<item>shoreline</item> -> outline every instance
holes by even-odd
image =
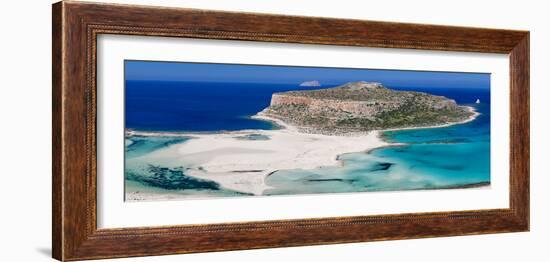
[[[249,117],[252,119],[253,119],[271,122],[280,127],[283,127],[280,129],[287,129],[285,130],[300,132],[298,128],[283,121],[282,120],[267,116],[260,112],[252,116]]]
[[[463,124],[473,121],[481,114],[471,106],[461,106],[466,107],[469,112],[474,114],[462,121],[456,122],[451,122],[443,124],[426,126],[406,127],[383,129],[364,131],[352,132],[341,134],[326,134],[311,132],[305,132],[298,127],[287,123],[279,119],[261,114],[261,112],[255,115],[250,116],[251,119],[266,121],[273,123],[282,129],[249,129],[229,131],[222,130],[220,131],[180,131],[182,132],[174,131],[142,131],[131,129],[125,129],[125,136],[149,136],[153,137],[155,136],[178,137],[198,137],[206,135],[225,134],[244,134],[252,132],[261,132],[279,130],[285,130],[289,132],[296,132],[306,134],[333,136],[349,137],[365,135],[371,132],[381,132],[411,130],[421,129],[440,128]]]

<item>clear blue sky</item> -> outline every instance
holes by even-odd
[[[201,82],[246,83],[281,84],[299,84],[306,81],[319,81],[322,86],[332,86],[354,81],[365,81],[380,82],[389,87],[424,87],[489,88],[490,84],[490,74],[484,73],[431,72],[425,71],[387,70],[314,67],[277,66],[257,65],[197,63],[141,61],[127,60],[125,64],[125,80],[149,80],[172,81]]]

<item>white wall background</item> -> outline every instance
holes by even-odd
[[[447,1],[401,0],[368,1],[270,0],[256,1],[238,0],[226,1],[204,0],[200,1],[170,0],[157,1],[135,0],[103,1],[111,2],[146,4],[240,11],[409,22],[531,30],[531,197],[532,201],[531,232],[521,233],[366,243],[243,251],[127,259],[122,261],[288,261],[298,259],[302,261],[362,261],[366,260],[375,261],[549,261],[550,257],[546,249],[550,242],[550,189],[549,168],[545,166],[548,156],[545,148],[550,146],[548,136],[550,129],[546,112],[550,112],[550,87],[545,78],[550,67],[550,28],[546,26],[548,22],[548,10],[545,1],[526,0],[522,1]],[[51,253],[51,141],[51,20],[50,1],[6,1],[0,10],[0,27],[2,34],[0,45],[0,155],[0,213],[0,261],[48,261]]]

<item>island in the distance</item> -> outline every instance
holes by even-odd
[[[256,115],[260,118],[266,118],[279,120],[296,127],[303,133],[339,134],[365,131],[439,126],[471,120],[476,114],[472,107],[464,106],[458,106],[454,100],[441,96],[437,96],[422,92],[393,90],[385,87],[380,83],[359,81],[361,82],[351,82],[337,87],[311,90],[291,91],[272,94],[271,105]]]

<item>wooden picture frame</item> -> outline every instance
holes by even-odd
[[[105,4],[65,1],[53,4],[53,44],[52,49],[53,75],[52,86],[53,168],[53,231],[52,235],[53,257],[62,261],[107,258],[278,247],[464,235],[529,231],[529,31],[521,31],[336,19],[211,11],[189,9]],[[98,34],[138,35],[313,44],[492,53],[509,54],[510,63],[510,207],[505,209],[361,216],[252,222],[113,229],[97,229],[96,138],[96,43]]]

